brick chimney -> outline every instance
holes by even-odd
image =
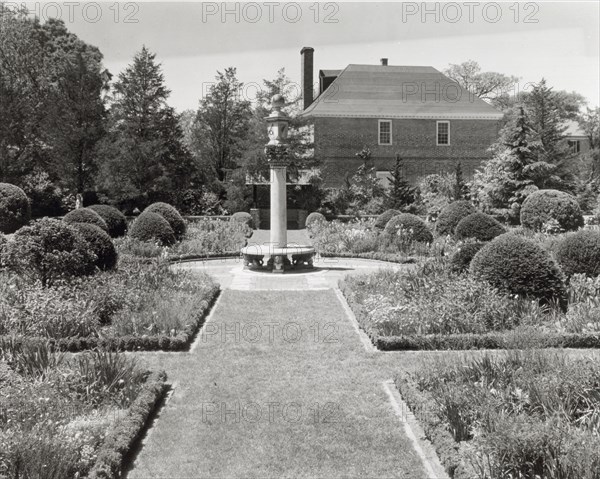
[[[388,58],[381,58],[380,61],[382,66],[387,66],[388,64]]]
[[[313,57],[314,53],[314,49],[310,47],[304,47],[301,51],[301,84],[303,103],[303,109],[308,108],[313,102],[313,78],[314,62]]]

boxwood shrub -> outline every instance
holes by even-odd
[[[325,216],[320,213],[316,212],[312,212],[307,216],[306,223],[305,223],[307,228],[313,224],[324,223],[327,221],[325,217]]]
[[[108,234],[108,228],[107,224],[97,212],[88,208],[80,208],[72,211],[66,214],[63,219],[64,222],[71,224],[77,223],[92,224],[100,228]]]
[[[475,208],[469,201],[461,200],[449,204],[449,205],[442,209],[436,221],[435,229],[436,235],[453,235],[456,227],[462,219],[476,212]]]
[[[473,274],[483,279],[502,292],[527,297],[535,298],[544,304],[552,302],[559,304],[564,311],[567,306],[567,294],[563,273],[547,251],[532,241],[512,234],[507,233],[497,237],[481,249],[472,260],[470,269]]]
[[[468,271],[472,260],[474,257],[485,244],[484,242],[475,242],[471,243],[466,243],[460,246],[458,250],[452,255],[450,262],[450,267],[452,271],[459,273]]]
[[[574,231],[584,226],[584,219],[579,205],[576,199],[567,193],[556,190],[538,190],[529,195],[524,201],[520,211],[520,217],[521,225],[535,231],[540,231],[546,223],[555,219],[564,231]]]
[[[411,241],[426,243],[431,243],[433,240],[433,236],[429,228],[424,221],[417,216],[409,213],[402,213],[402,214],[392,217],[386,225],[383,233],[384,237],[388,243],[397,243],[398,241],[402,241],[401,236],[397,233],[402,229]]]
[[[48,218],[44,218],[18,230],[6,245],[4,257],[6,266],[10,269],[34,280],[40,280],[44,286],[48,286],[57,280],[76,276],[80,276],[92,273],[95,269],[95,264],[96,257],[74,227],[62,221]]]
[[[170,225],[164,217],[156,213],[145,210],[138,216],[129,229],[130,236],[141,241],[153,242],[157,242],[164,246],[169,246],[175,243],[176,240],[174,232]]]
[[[243,223],[247,225],[250,229],[255,229],[255,226],[254,221],[252,215],[246,212],[236,212],[230,217],[230,221]]]
[[[401,211],[393,209],[389,209],[379,215],[375,221],[374,226],[376,228],[379,230],[383,230],[391,218],[400,214],[401,214]]]
[[[94,211],[104,220],[107,225],[109,235],[114,238],[124,236],[127,230],[127,218],[117,208],[107,205],[94,205],[87,207]]]
[[[597,277],[600,273],[600,231],[588,230],[582,230],[575,233],[567,235],[558,245],[555,252],[555,256],[564,273],[569,277],[575,274],[584,274],[589,277]]]
[[[29,199],[22,189],[14,185],[6,183],[0,183],[0,233],[11,234],[28,223],[31,217],[31,207]]]
[[[455,229],[455,237],[458,239],[468,239],[470,238],[485,242],[490,241],[494,238],[502,234],[506,233],[506,229],[495,219],[491,216],[481,212],[477,212],[463,218],[457,225]]]
[[[96,257],[95,265],[102,270],[109,270],[114,268],[117,263],[117,252],[112,240],[108,234],[96,225],[83,223],[76,223],[72,226],[75,226],[79,233],[88,244],[89,247]]]
[[[179,213],[176,208],[166,203],[161,202],[157,202],[146,208],[145,211],[158,214],[164,218],[169,224],[174,233],[176,239],[181,239],[186,231],[186,225],[184,220]]]

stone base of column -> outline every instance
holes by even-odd
[[[256,245],[246,247],[241,250],[244,260],[244,269],[255,271],[261,271],[281,274],[290,271],[299,271],[304,270],[308,271],[314,269],[314,257],[316,253],[315,249],[310,246],[293,246],[282,248]],[[269,258],[266,264],[264,259],[267,255]]]

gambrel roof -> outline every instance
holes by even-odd
[[[401,118],[416,119],[474,119],[499,120],[504,115],[487,103],[473,95],[433,67],[421,66],[356,65],[350,63],[329,86],[301,115],[308,117]]]

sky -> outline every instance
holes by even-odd
[[[560,90],[575,91],[584,95],[592,106],[600,105],[600,2],[367,2],[258,2],[242,3],[114,2],[65,2],[28,3],[28,8],[42,18],[58,17],[63,19],[70,30],[103,52],[105,66],[115,75],[122,71],[144,44],[155,53],[163,68],[166,83],[171,92],[169,103],[179,111],[194,109],[219,70],[232,66],[237,68],[238,79],[246,83],[245,95],[251,100],[265,78],[272,79],[281,67],[294,82],[300,82],[300,49],[306,45],[315,48],[315,82],[319,69],[341,69],[350,64],[379,64],[380,58],[389,58],[389,65],[427,65],[442,70],[452,63],[461,63],[470,59],[477,61],[484,71],[494,71],[520,77],[519,88],[524,89],[544,76],[550,86]]]

